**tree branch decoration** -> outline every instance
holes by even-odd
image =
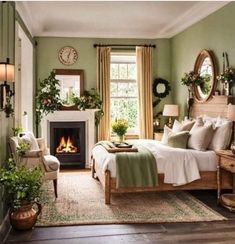
[[[46,116],[47,114],[52,113],[60,109],[62,105],[62,102],[60,96],[60,87],[59,80],[55,78],[55,73],[52,71],[48,77],[41,81],[40,80],[38,95],[37,93],[36,100],[36,107],[37,123],[39,124],[43,116]]]

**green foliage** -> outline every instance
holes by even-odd
[[[36,168],[28,169],[22,166],[18,168],[13,160],[14,159],[9,159],[8,163],[8,167],[0,169],[0,184],[4,186],[7,194],[8,198],[10,204],[13,209],[18,209],[22,202],[30,202],[39,201],[41,196],[42,177],[42,173],[40,169]]]
[[[20,141],[16,149],[18,155],[22,157],[22,155],[23,157],[30,148],[30,144],[29,143],[25,141],[21,141],[21,143]]]
[[[188,86],[188,88],[190,88],[195,85],[198,86],[199,86],[204,82],[203,77],[200,76],[200,74],[193,72],[195,71],[190,71],[189,73],[185,73],[184,77],[181,80],[181,84],[184,85]]]
[[[125,135],[126,131],[127,133],[128,125],[128,121],[124,119],[117,119],[111,123],[111,127],[113,132],[117,134],[118,136],[122,136]]]
[[[45,116],[48,114],[58,110],[61,108],[62,102],[60,96],[60,86],[59,82],[60,81],[55,78],[55,73],[52,71],[48,77],[40,82],[37,96],[36,97],[36,104],[37,120],[38,124],[44,115]]]
[[[15,136],[19,136],[17,135],[23,131],[23,128],[21,127],[14,127],[16,128],[12,128],[13,134]]]
[[[227,67],[224,72],[222,72],[218,77],[217,75],[217,80],[221,82],[222,83],[230,83],[234,82],[235,78],[235,76],[234,69],[231,67]]]
[[[100,109],[100,111],[97,111],[95,114],[95,124],[98,125],[100,120],[102,117],[104,113],[103,114],[102,105],[103,103],[99,94],[95,88],[92,88],[90,91],[86,90],[85,90],[83,95],[81,97],[73,96],[73,103],[74,103],[79,107],[77,108],[81,110],[90,109]]]
[[[211,86],[211,76],[209,74],[205,74],[204,76],[203,74],[203,81],[200,85],[200,87],[202,91],[204,94],[208,94],[209,90],[210,92]]]
[[[13,106],[11,102],[11,97],[7,96],[6,101],[6,103],[3,109],[6,115],[6,117],[9,117],[14,115],[14,110]]]

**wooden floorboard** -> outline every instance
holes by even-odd
[[[30,231],[20,232],[12,230],[7,239],[7,244],[21,243],[38,244],[78,244],[100,243],[104,244],[113,243],[155,243],[159,244],[172,243],[218,243],[235,244],[235,214],[230,212],[222,207],[217,205],[216,200],[216,191],[193,191],[192,194],[211,208],[228,218],[228,221],[201,222],[191,223],[174,223],[152,224],[112,225],[88,225],[78,226],[56,227],[40,227]]]

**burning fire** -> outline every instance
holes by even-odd
[[[59,145],[56,149],[56,153],[77,153],[77,147],[74,146],[72,140],[71,140],[69,136],[67,140],[68,141],[66,141],[64,136],[62,136],[60,140],[60,144]]]

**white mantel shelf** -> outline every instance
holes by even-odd
[[[85,131],[86,136],[85,141],[86,139],[86,159],[85,166],[86,168],[90,168],[90,160],[92,149],[95,143],[95,112],[99,110],[97,109],[86,109],[88,110],[80,111],[69,111],[65,110],[57,111],[44,117],[41,122],[42,137],[46,139],[47,140],[47,144],[49,147],[50,143],[50,122],[77,122],[81,121],[85,122],[86,133]]]

